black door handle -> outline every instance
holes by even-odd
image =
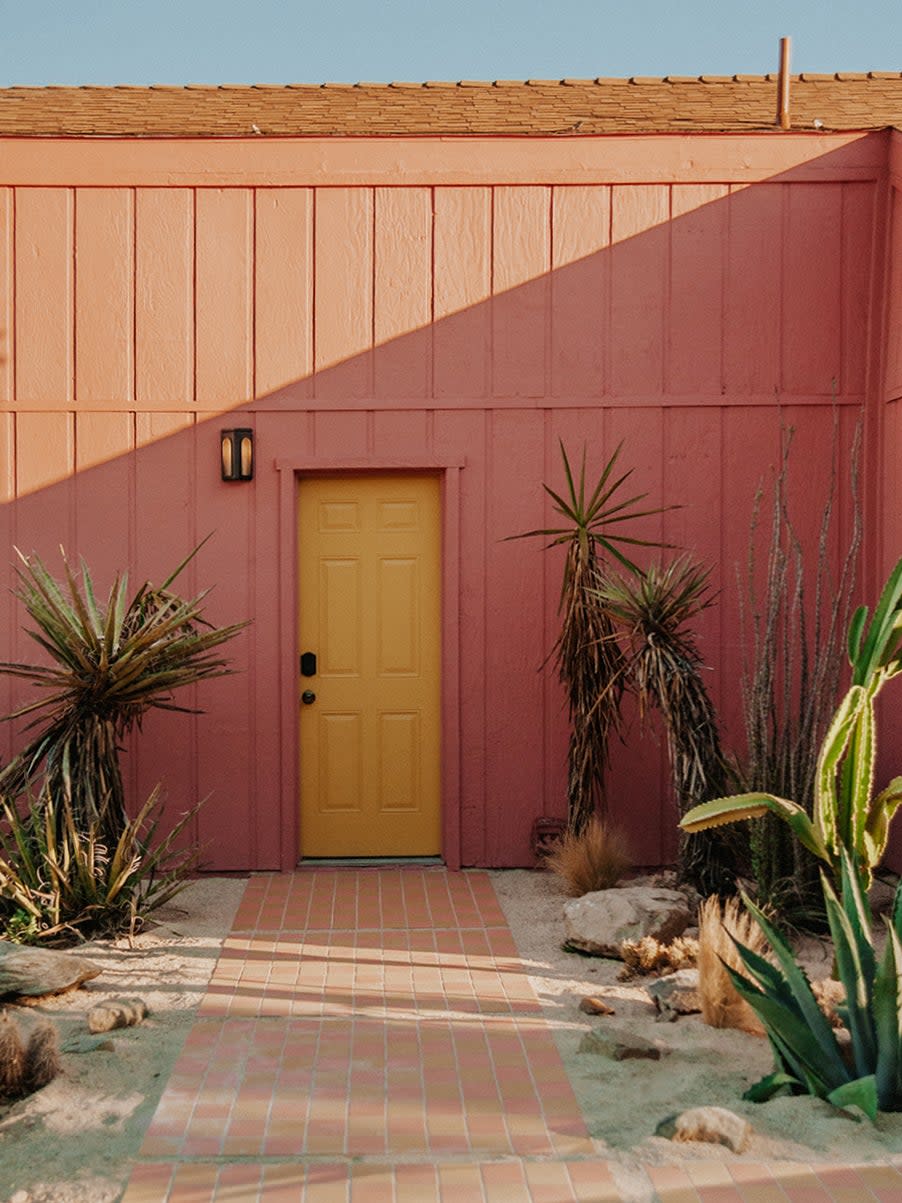
[[[312,704],[316,699],[316,694],[310,690],[305,690],[301,696],[301,701],[306,705]]]

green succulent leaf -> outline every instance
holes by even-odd
[[[863,1112],[872,1122],[876,1122],[878,1107],[877,1087],[874,1075],[867,1075],[840,1085],[825,1096],[827,1101],[837,1108],[847,1111],[854,1115],[857,1110]]]
[[[873,991],[873,1017],[877,1048],[877,1054],[875,1074],[879,1107],[883,1109],[897,1107],[902,1099],[902,942],[894,926],[888,923],[887,942],[875,976]]]
[[[742,1096],[743,1100],[758,1103],[766,1102],[779,1095],[801,1089],[803,1084],[795,1077],[781,1070],[776,1070],[746,1090]]]
[[[819,832],[804,809],[795,802],[762,792],[753,792],[715,799],[692,808],[685,814],[679,824],[682,829],[690,833],[725,824],[758,817],[771,813],[787,822],[800,842],[816,856],[829,862],[830,858],[827,848]]]

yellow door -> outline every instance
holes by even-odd
[[[301,784],[300,851],[303,857],[382,857],[436,855],[440,850],[440,484],[435,477],[383,475],[301,479],[299,511],[300,780]]]

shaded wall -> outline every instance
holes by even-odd
[[[296,804],[282,767],[295,716],[285,713],[277,682],[292,643],[278,599],[294,567],[282,561],[276,459],[318,461],[457,458],[460,462],[460,746],[445,749],[459,764],[463,864],[528,864],[532,818],[564,812],[566,721],[554,673],[537,671],[555,638],[560,561],[533,543],[500,540],[552,520],[541,482],[562,486],[558,439],[597,471],[619,442],[636,491],[681,508],[642,520],[633,533],[681,545],[711,564],[722,599],[697,624],[731,745],[742,743],[737,700],[741,663],[736,568],[745,561],[753,496],[778,459],[781,424],[796,427],[792,486],[798,532],[813,547],[829,474],[834,394],[845,456],[861,405],[875,405],[887,137],[752,137],[569,139],[95,143],[8,140],[0,208],[0,477],[2,540],[58,564],[58,544],[85,555],[104,583],[121,564],[159,579],[205,533],[217,532],[188,573],[188,586],[216,585],[208,607],[214,621],[255,620],[232,648],[238,675],[200,689],[201,717],[151,715],[129,758],[130,788],[140,797],[161,777],[175,805],[212,795],[197,824],[214,868],[269,868],[291,860],[287,818]],[[673,855],[675,818],[661,746],[633,727],[611,774],[610,809],[630,829],[639,861],[659,864]],[[251,486],[224,486],[218,479],[218,429],[236,423],[256,426],[258,474]],[[869,474],[867,576],[896,536],[874,541],[887,497]],[[1,656],[30,658],[32,649],[4,592]],[[833,548],[840,547],[849,514],[846,494]],[[0,706],[20,695],[0,679]]]

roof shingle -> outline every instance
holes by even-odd
[[[114,87],[19,87],[0,89],[0,136],[246,136],[252,133],[289,136],[488,135],[640,133],[695,130],[729,132],[774,129],[777,103],[776,76],[718,76],[580,80],[476,81],[377,84],[261,85]],[[804,73],[791,79],[791,120],[793,130],[850,130],[877,129],[902,124],[902,73],[874,72],[867,74],[842,72],[830,75]]]

